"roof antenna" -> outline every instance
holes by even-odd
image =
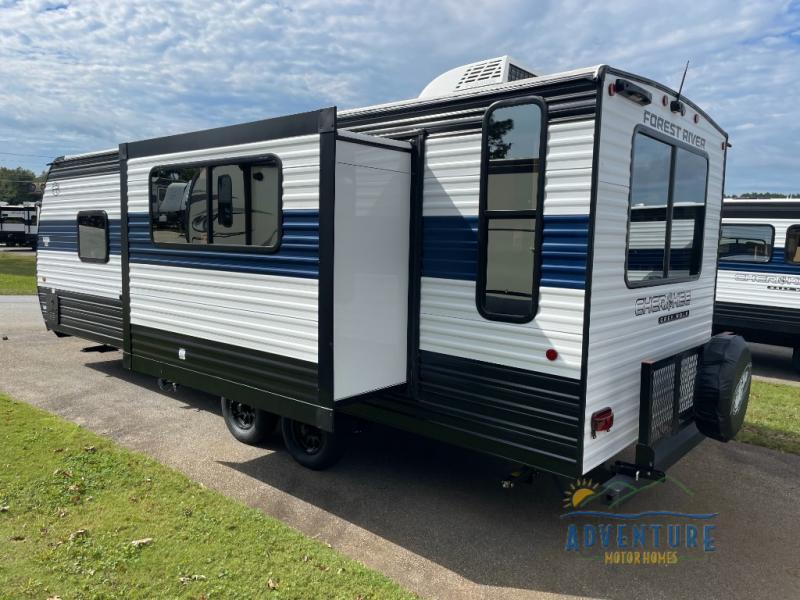
[[[689,65],[689,59],[687,62],[683,74],[678,92],[675,100],[671,101],[670,106],[671,112],[675,113],[680,112],[681,116],[685,115],[685,106],[680,102],[682,90],[685,80]]]

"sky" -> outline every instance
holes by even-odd
[[[500,1],[468,0],[416,1],[309,0],[283,1],[230,0],[223,2],[184,0],[0,0],[0,165],[41,171],[54,156],[114,147],[122,142],[248,121],[335,105],[348,108],[415,97],[428,82],[447,69],[478,60],[508,54],[542,75],[604,63],[648,77],[677,88],[686,59],[691,61],[684,92],[729,133],[732,145],[727,168],[726,193],[753,191],[800,192],[800,0],[771,1],[701,0],[651,3],[631,0]]]

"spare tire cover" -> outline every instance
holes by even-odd
[[[742,427],[749,398],[752,368],[751,355],[746,341],[740,336],[722,334],[714,337],[703,347],[702,362],[698,375],[694,403],[694,411],[697,428],[705,435],[723,442],[733,439]]]

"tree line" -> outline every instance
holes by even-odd
[[[0,167],[0,202],[14,204],[19,204],[25,202],[34,202],[40,200],[42,196],[42,190],[41,188],[46,176],[46,171],[37,176],[33,171],[19,167],[15,168]]]

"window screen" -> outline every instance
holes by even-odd
[[[793,225],[788,228],[785,247],[785,258],[786,262],[797,264],[800,264],[800,225]]]
[[[653,284],[673,279],[682,279],[698,275],[701,270],[708,166],[706,157],[643,133],[634,135],[631,180],[626,275],[628,284],[632,286]]]
[[[276,249],[280,240],[281,206],[281,169],[278,160],[271,157],[225,164],[212,164],[188,167],[164,167],[151,171],[150,186],[151,222],[154,242],[172,244],[212,245],[221,247],[259,247],[263,249]]]
[[[108,221],[107,214],[103,211],[84,211],[77,214],[78,251],[80,260],[86,262],[107,262],[109,258],[108,229]]]
[[[484,120],[484,150],[483,154],[480,223],[480,262],[476,300],[479,312],[488,319],[522,322],[531,320],[535,314],[537,225],[544,146],[543,137],[543,104],[538,99],[512,103],[499,103],[490,108]]]
[[[772,256],[774,239],[774,230],[771,225],[763,224],[723,224],[721,228],[719,254],[720,261],[731,262],[764,263],[769,262]]]

